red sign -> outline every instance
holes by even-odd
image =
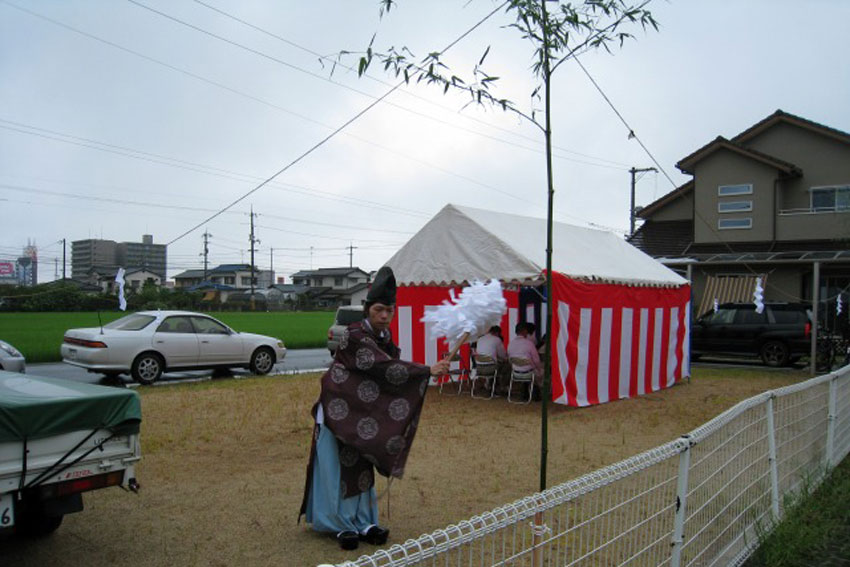
[[[13,262],[0,262],[0,276],[13,276],[15,273],[15,268]]]

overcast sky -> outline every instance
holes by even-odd
[[[375,33],[375,49],[406,45],[419,57],[445,47],[488,15],[498,4],[490,0],[401,0],[398,7],[380,20],[377,1],[211,0],[0,0],[0,260],[16,258],[29,240],[39,246],[39,282],[61,277],[62,239],[67,239],[70,276],[70,241],[92,238],[139,242],[145,233],[168,245],[168,275],[203,266],[203,232],[210,232],[210,265],[250,261],[249,210],[254,206],[258,266],[287,277],[300,269],[347,266],[352,245],[354,266],[376,270],[415,232],[447,203],[540,217],[546,216],[545,164],[540,130],[515,115],[467,104],[465,96],[422,85],[401,88],[286,171],[216,218],[203,222],[311,149],[389,90],[395,80],[375,66],[364,79],[344,65],[357,66],[356,54],[331,63],[341,51],[363,51]],[[646,205],[687,180],[674,163],[718,136],[731,137],[778,109],[850,132],[850,68],[846,36],[850,2],[843,0],[656,0],[649,6],[660,25],[659,32],[633,29],[636,39],[609,53],[585,53],[580,61],[666,173],[642,175],[637,186],[637,205]],[[629,168],[655,165],[578,65],[568,61],[552,77],[556,220],[625,233],[629,225]],[[467,76],[487,47],[492,46],[483,68],[502,78],[493,90],[527,112],[541,104],[532,101],[531,46],[506,27],[511,17],[500,11],[447,52],[446,58],[456,75]]]

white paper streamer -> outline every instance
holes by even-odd
[[[433,323],[430,333],[432,339],[445,337],[452,348],[459,342],[465,333],[469,333],[469,340],[473,341],[487,332],[491,326],[498,324],[506,310],[506,302],[504,298],[501,285],[498,280],[492,280],[486,284],[476,280],[469,286],[462,289],[460,295],[456,298],[453,289],[449,290],[451,301],[447,301],[422,317],[421,321]]]
[[[719,302],[717,298],[715,296],[713,303],[714,310],[716,313],[719,309]]]
[[[124,276],[125,272],[124,268],[119,268],[117,272],[115,277],[115,281],[118,286],[118,290],[119,306],[120,310],[125,311],[127,306],[124,290],[125,284]]]
[[[756,307],[755,311],[760,314],[764,311],[763,292],[764,290],[762,286],[762,282],[761,278],[756,278],[755,287],[753,295],[753,300]]]
[[[837,297],[836,304],[836,316],[840,315],[842,312],[842,297],[840,293]]]

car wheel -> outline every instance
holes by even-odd
[[[768,366],[775,367],[785,366],[789,360],[789,350],[786,344],[781,341],[775,340],[770,340],[763,344],[760,352],[763,363]]]
[[[134,380],[139,383],[144,385],[148,385],[152,384],[159,379],[163,371],[163,361],[160,355],[156,353],[143,353],[136,358],[132,364],[131,373]]]
[[[275,361],[273,352],[268,347],[262,347],[255,350],[251,357],[250,364],[250,370],[255,374],[262,375],[268,374],[273,368]]]

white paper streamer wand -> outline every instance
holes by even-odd
[[[456,297],[453,289],[449,290],[450,299],[422,317],[421,321],[432,323],[431,338],[445,337],[451,348],[447,357],[449,360],[456,355],[461,345],[471,337],[476,338],[485,334],[491,326],[498,324],[506,310],[506,302],[504,298],[501,285],[497,279],[485,284],[479,281],[473,281],[471,285],[461,290],[460,295]]]

